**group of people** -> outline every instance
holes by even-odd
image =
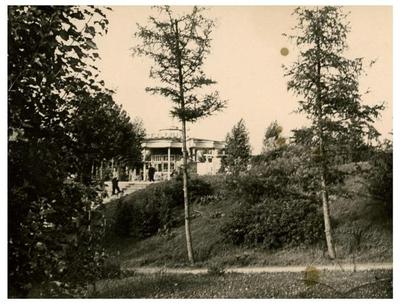
[[[119,187],[118,183],[119,181],[118,177],[118,173],[116,171],[113,173],[112,182],[112,195],[118,194],[122,192]],[[155,181],[155,178],[156,168],[151,164],[148,169],[148,181],[153,182]],[[173,170],[171,174],[171,177],[175,176],[177,174],[175,170]],[[143,172],[141,170],[140,174],[141,180],[144,180]]]
[[[112,195],[118,194],[122,192],[119,187],[118,182],[119,182],[118,177],[118,173],[116,172],[113,173],[112,182]],[[148,169],[148,181],[153,182],[156,180],[154,179],[156,170],[151,164],[150,167]],[[142,180],[144,180],[143,173],[142,171],[140,174]]]
[[[148,181],[152,182],[156,181],[154,180],[156,169],[152,166],[154,165],[150,165],[150,167],[148,169]],[[177,173],[175,169],[173,171],[172,169],[172,173],[171,171],[170,177],[173,177],[177,175]],[[142,179],[143,181],[143,176]]]
[[[151,164],[150,167],[148,169],[148,181],[150,181],[154,182],[155,181],[154,177],[155,179],[155,174],[156,170]],[[142,181],[146,180],[144,178],[144,176],[143,171],[140,170],[139,174],[141,182]]]

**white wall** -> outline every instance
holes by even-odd
[[[212,161],[212,162],[197,163],[197,174],[202,175],[213,175],[217,173],[220,168],[221,164],[221,162],[220,158],[216,158],[214,157]]]

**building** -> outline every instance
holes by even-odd
[[[144,141],[142,145],[143,151],[143,161],[144,159],[143,174],[144,180],[148,179],[147,171],[151,164],[156,169],[155,180],[169,180],[172,173],[178,171],[182,163],[182,149],[181,130],[177,128],[161,129],[157,134],[150,134]],[[212,175],[217,173],[221,165],[221,158],[225,153],[225,142],[188,137],[187,140],[187,146],[189,161],[199,175],[203,175],[208,174]]]

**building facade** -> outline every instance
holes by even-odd
[[[182,149],[181,130],[174,128],[160,130],[158,133],[148,135],[142,144],[144,165],[143,166],[143,179],[148,180],[148,169],[151,165],[156,169],[155,180],[169,180],[172,174],[178,172],[182,162]],[[194,168],[197,174],[202,175],[212,175],[217,173],[221,165],[221,159],[225,153],[225,142],[212,140],[188,137],[187,142],[187,146],[189,161]]]

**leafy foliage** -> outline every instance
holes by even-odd
[[[303,198],[296,197],[288,198],[268,199],[261,203],[253,205],[248,205],[244,204],[233,214],[231,218],[221,229],[226,239],[234,244],[239,245],[243,244],[254,247],[260,246],[268,249],[272,249],[302,244],[311,244],[322,239],[323,233],[323,222],[320,214],[318,202]]]
[[[231,177],[227,182],[234,196],[239,199],[240,205],[231,215],[230,220],[223,226],[222,231],[227,240],[235,244],[245,244],[251,246],[262,246],[268,248],[276,248],[303,243],[312,243],[320,239],[323,233],[323,224],[316,191],[318,186],[318,180],[316,180],[316,169],[307,167],[308,150],[300,146],[288,146],[268,152],[253,159],[251,169],[244,175]]]
[[[374,155],[370,162],[372,166],[370,170],[368,175],[369,189],[370,194],[381,204],[384,211],[387,216],[392,217],[393,205],[393,148],[391,142],[387,142],[382,145]]]
[[[119,203],[115,213],[114,229],[116,234],[122,237],[130,236],[141,239],[148,237],[155,234],[160,231],[167,232],[172,228],[182,223],[182,216],[178,208],[183,205],[183,196],[182,183],[181,178],[151,185],[145,189],[137,191],[122,202]],[[213,190],[210,184],[198,178],[194,178],[189,180],[188,188],[191,202],[200,201],[205,196],[213,194]]]
[[[144,129],[141,121],[137,119],[133,122],[123,109],[113,101],[112,91],[102,92],[93,97],[89,96],[84,100],[78,100],[72,101],[76,110],[71,117],[70,129],[74,142],[72,147],[74,155],[79,156],[78,163],[79,172],[83,182],[89,183],[92,171],[100,167],[103,160],[111,160],[112,158],[116,161],[131,168],[136,167],[141,158],[141,143],[144,137]]]
[[[344,142],[339,145],[330,145],[329,150],[330,160],[330,164],[334,166],[347,164],[353,162],[365,162],[369,161],[374,154],[375,148],[371,143],[366,143],[360,139],[361,141],[356,146],[355,142],[350,141]],[[298,144],[306,146],[312,146],[315,141],[315,135],[312,128],[303,127],[298,129],[292,130],[293,134],[291,140],[292,144]]]
[[[92,161],[108,157],[116,152],[116,146],[126,147],[123,142],[141,138],[128,122],[128,118],[112,100],[112,92],[104,88],[104,81],[99,79],[95,61],[99,56],[94,38],[107,32],[108,21],[103,10],[93,6],[82,7],[62,6],[8,6],[8,134],[9,198],[8,205],[9,295],[22,297],[39,287],[46,290],[48,294],[55,296],[73,296],[83,292],[76,287],[103,275],[102,268],[106,255],[98,244],[104,233],[102,215],[97,208],[102,203],[95,189],[89,185],[88,173]],[[71,178],[78,175],[80,183]],[[133,152],[122,151],[122,155]],[[104,132],[109,130],[113,135]]]
[[[247,170],[247,166],[248,166],[251,155],[251,147],[249,141],[249,134],[246,127],[243,119],[242,119],[235,125],[234,125],[230,133],[227,134],[226,138],[226,142],[225,155],[221,163],[221,171],[227,171],[232,173],[236,175]]]
[[[250,169],[244,175],[228,177],[227,184],[234,196],[250,203],[256,203],[262,201],[266,198],[276,198],[292,194],[302,194],[306,196],[316,196],[319,190],[318,167],[311,166],[312,151],[309,147],[300,145],[291,145],[270,151],[252,158],[250,165]],[[328,176],[330,184],[341,182],[340,174]]]
[[[9,253],[10,257],[9,266],[9,277],[12,291],[18,295],[29,290],[36,285],[40,284],[43,290],[48,289],[55,295],[68,293],[68,289],[62,290],[66,283],[70,288],[74,288],[99,277],[106,256],[99,244],[104,232],[103,227],[103,215],[95,209],[102,203],[95,191],[79,183],[69,181],[60,186],[60,190],[51,194],[51,199],[40,197],[35,201],[30,202],[26,216],[22,219],[19,214],[24,206],[10,210],[9,220],[14,231],[10,231]],[[12,199],[24,193],[19,189],[19,194],[14,194],[12,189],[10,195]],[[54,281],[64,284],[55,286],[51,288]],[[19,201],[20,205],[26,205],[26,201]],[[16,219],[21,222],[16,224]]]

